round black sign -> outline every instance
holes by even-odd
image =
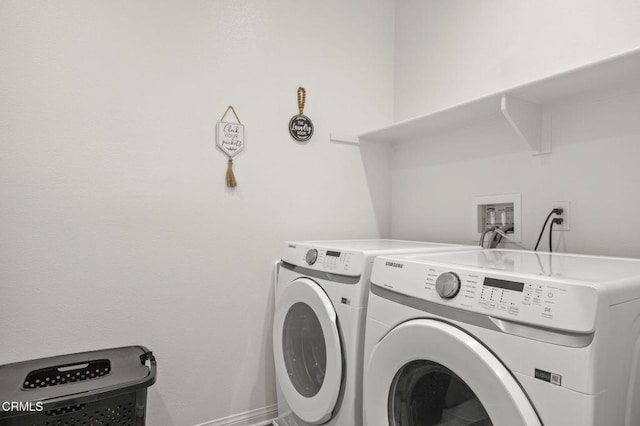
[[[289,130],[290,134],[296,141],[301,142],[306,142],[312,137],[314,129],[313,128],[313,124],[307,116],[303,115],[296,115],[291,118],[289,125]]]

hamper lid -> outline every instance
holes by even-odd
[[[0,401],[45,401],[65,399],[83,395],[87,396],[126,388],[131,390],[150,386],[155,382],[155,360],[149,350],[142,346],[129,346],[64,355],[8,364],[0,366]]]

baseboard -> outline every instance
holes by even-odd
[[[264,407],[218,419],[202,423],[194,426],[258,426],[268,424],[273,419],[277,417],[277,403],[269,406]]]

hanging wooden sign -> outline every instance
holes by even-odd
[[[226,175],[226,186],[232,188],[238,186],[233,171],[233,157],[239,153],[244,149],[244,127],[241,122],[233,107],[229,106],[217,124],[216,143],[218,147],[228,158],[228,165]],[[228,122],[224,121],[225,117],[230,109],[235,117],[236,122]]]
[[[306,100],[306,91],[304,87],[299,87],[297,92],[298,102],[299,114],[292,117],[289,123],[289,133],[297,142],[306,143],[312,137],[314,129],[313,124],[309,118],[303,114],[303,112]]]

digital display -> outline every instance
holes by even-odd
[[[327,251],[326,254],[326,256],[339,257],[341,253],[336,251]]]
[[[485,277],[483,284],[485,286],[493,287],[521,292],[522,292],[524,287],[524,282],[516,282],[496,279],[494,278]]]

